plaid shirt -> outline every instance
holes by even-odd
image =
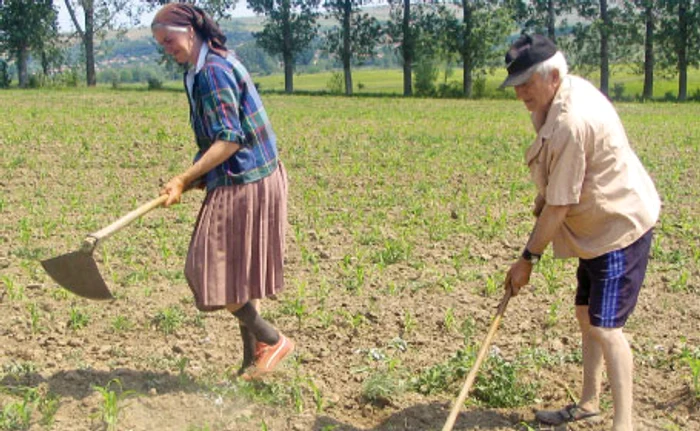
[[[207,191],[223,185],[251,183],[262,179],[274,172],[278,165],[278,152],[276,146],[276,138],[258,93],[247,70],[232,54],[224,58],[212,51],[202,53],[205,59],[201,67],[196,70],[191,91],[188,95],[190,110],[190,119],[199,149],[194,161],[199,159],[213,143],[220,140],[234,142],[242,147],[229,158],[206,174]],[[187,74],[185,74],[185,85],[187,88]]]

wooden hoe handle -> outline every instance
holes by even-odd
[[[442,431],[451,431],[463,404],[476,377],[478,370],[486,355],[490,344],[494,336],[511,296],[511,289],[505,289],[505,293],[499,305],[497,312],[495,316],[474,363],[468,375],[460,393],[454,404],[445,424]]]
[[[108,226],[96,232],[89,234],[88,237],[94,238],[96,242],[109,236],[125,227],[138,218],[152,210],[164,204],[167,200],[169,196],[164,194],[142,205],[136,209],[123,216]]]

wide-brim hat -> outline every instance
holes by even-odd
[[[532,75],[535,69],[534,66],[545,61],[554,56],[557,52],[557,47],[549,38],[536,34],[534,35],[523,35],[514,42],[506,54],[505,59],[508,75],[499,88],[524,84]]]

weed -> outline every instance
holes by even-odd
[[[128,317],[122,315],[118,315],[112,319],[111,326],[112,331],[116,333],[121,333],[129,331],[133,328],[133,322],[130,321]]]
[[[158,312],[154,317],[152,321],[156,328],[167,335],[173,333],[182,325],[185,320],[185,314],[178,306],[171,306],[173,307],[168,307]]]
[[[416,377],[411,380],[410,389],[424,395],[428,395],[447,391],[453,383],[462,379],[469,371],[476,357],[476,353],[473,348],[468,347],[459,351],[444,364],[438,364],[424,370]]]
[[[112,379],[103,387],[94,385],[93,389],[99,392],[102,397],[102,403],[100,404],[99,411],[92,416],[94,418],[99,417],[106,427],[108,431],[116,431],[118,422],[119,415],[125,406],[121,403],[127,398],[135,395],[135,391],[124,391],[120,379]],[[113,385],[118,386],[118,391],[112,390]]]
[[[387,405],[391,404],[392,399],[401,394],[405,389],[405,383],[390,372],[386,371],[377,371],[371,375],[364,381],[361,394],[361,398],[366,402],[383,407]]]
[[[372,261],[382,267],[394,264],[409,258],[411,253],[411,246],[402,240],[387,239],[384,243],[384,248],[374,254]]]
[[[68,328],[74,330],[78,330],[84,328],[88,325],[89,321],[89,315],[81,309],[73,305],[70,310],[70,315],[69,320],[67,324]]]
[[[486,370],[477,378],[474,388],[474,396],[485,404],[490,407],[503,408],[508,408],[521,406],[532,403],[535,399],[537,386],[532,383],[523,383],[517,380],[517,376],[518,364],[506,360],[498,355],[491,355],[488,360]]]

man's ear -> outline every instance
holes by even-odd
[[[552,77],[552,82],[558,84],[561,80],[560,72],[558,69],[554,69],[550,72]]]

